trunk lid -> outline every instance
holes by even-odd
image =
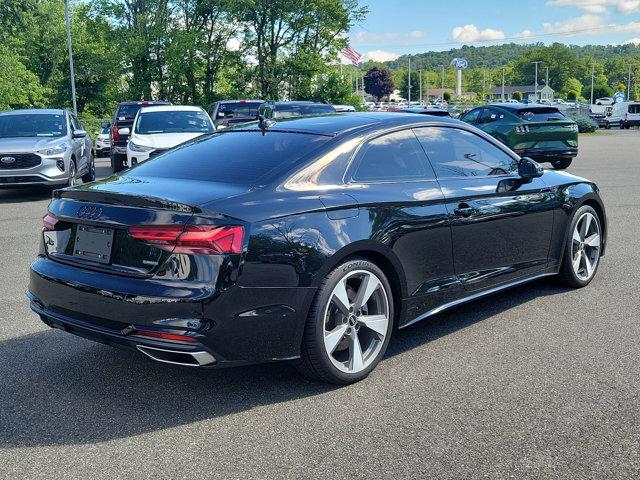
[[[171,252],[131,237],[127,228],[135,226],[177,226],[183,228],[195,214],[200,214],[199,204],[241,193],[247,188],[228,185],[212,185],[208,182],[206,189],[199,181],[136,178],[128,176],[114,176],[107,180],[70,189],[56,190],[48,211],[58,220],[53,229],[43,231],[45,252],[53,260],[86,268],[128,276],[147,277],[154,275],[171,256]],[[161,191],[162,199],[156,193]]]

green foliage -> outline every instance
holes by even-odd
[[[0,44],[0,110],[6,109],[25,108],[34,106],[39,107],[44,106],[47,90],[41,85],[37,76],[32,72],[28,70],[17,55],[13,54],[5,47]]]
[[[443,94],[443,98],[446,102],[450,102],[452,96],[450,92],[446,91]]]
[[[571,90],[567,92],[566,96],[568,101],[576,101],[578,98],[580,94],[578,91],[575,90]]]
[[[403,70],[399,83],[397,84],[400,92],[401,97],[407,100],[415,101],[419,101],[420,91],[420,84],[419,73],[413,69],[411,72],[411,79],[410,77],[411,91],[409,96],[409,70]]]
[[[605,83],[594,84],[593,93],[593,98],[594,102],[597,98],[606,97],[610,97],[614,94],[614,90]],[[582,96],[590,100],[591,92],[591,85],[586,85],[582,91]]]
[[[563,88],[561,92],[568,98],[570,93],[573,92],[576,96],[571,100],[576,100],[580,93],[583,89],[583,84],[577,78],[573,77],[568,77],[564,82]]]
[[[589,117],[581,114],[569,114],[568,117],[577,123],[579,132],[582,133],[587,133],[597,131],[598,127],[597,123]]]
[[[523,93],[519,91],[515,91],[512,96],[512,98],[518,101],[521,101],[523,98]]]
[[[385,68],[381,68],[374,66],[369,69],[364,77],[364,89],[366,93],[375,97],[379,101],[384,97],[391,94],[394,89],[394,83],[391,77],[389,70]]]

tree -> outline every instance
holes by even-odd
[[[574,100],[578,98],[577,97],[583,89],[583,84],[576,77],[570,77],[565,80],[564,85],[562,91],[563,94],[568,97],[569,93],[572,92],[576,93],[576,98],[572,99]]]
[[[44,106],[47,90],[42,87],[37,76],[32,72],[28,70],[17,55],[13,54],[5,47],[0,44],[0,110],[16,108],[39,107]]]
[[[443,100],[447,102],[449,102],[451,100],[452,96],[450,92],[446,91],[444,92],[443,93]]]
[[[412,70],[411,75],[411,101],[419,100],[420,92],[420,83],[419,72]],[[404,70],[402,74],[399,84],[400,96],[405,99],[409,100],[409,93],[408,89],[409,81],[409,74],[408,70]]]
[[[375,66],[370,68],[364,77],[364,89],[366,93],[375,97],[379,101],[384,97],[393,93],[394,85],[389,70],[385,68],[380,68]]]
[[[594,101],[598,98],[607,97],[611,97],[614,92],[610,86],[605,83],[598,83],[594,85],[593,92],[593,97]],[[582,96],[590,100],[591,94],[591,87],[592,86],[588,85],[583,88]]]
[[[238,18],[246,26],[245,39],[257,61],[257,79],[261,96],[266,99],[279,99],[282,95],[283,86],[287,83],[294,96],[300,96],[300,91],[307,90],[311,77],[326,70],[328,61],[335,58],[339,49],[347,45],[344,36],[355,23],[361,21],[367,13],[366,7],[359,7],[356,0],[239,0],[234,3]]]
[[[523,93],[519,91],[515,91],[512,96],[512,98],[518,101],[522,101],[523,97]]]
[[[566,96],[568,101],[575,101],[578,99],[579,93],[579,92],[575,90],[571,90],[567,92]]]

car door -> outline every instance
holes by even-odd
[[[486,138],[467,129],[434,126],[415,129],[416,133],[434,169],[446,201],[447,210],[451,220],[454,269],[467,290],[483,289],[546,271],[553,224],[553,211],[555,204],[553,193],[539,177],[525,184],[518,175],[517,157]]]
[[[85,145],[86,138],[81,137],[77,138],[74,137],[74,132],[78,130],[82,130],[81,124],[75,115],[72,114],[69,116],[71,125],[71,140],[73,148],[73,154],[76,161],[76,171],[79,173],[85,172],[87,167],[86,156],[86,143]]]
[[[460,296],[464,289],[454,273],[451,243],[451,231],[444,196],[424,152],[411,129],[405,129],[380,135],[366,141],[360,148],[347,174],[349,195],[355,198],[359,206],[359,218],[365,219],[369,237],[390,247],[400,262],[405,273],[407,294],[405,316],[399,323],[409,322],[427,311]]]

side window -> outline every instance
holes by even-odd
[[[497,111],[489,108],[484,108],[477,121],[476,124],[485,124],[493,122],[505,117]]]
[[[443,127],[424,127],[415,130],[416,135],[424,149],[438,177],[471,177],[512,174],[518,171],[518,164],[512,157],[488,141],[473,133],[462,129]]]
[[[77,117],[73,114],[70,115],[70,120],[72,127],[73,130],[78,130],[82,129],[82,127]]]
[[[475,124],[481,110],[480,109],[476,109],[469,112],[461,117],[461,120],[472,125]]]
[[[353,179],[357,181],[382,181],[432,179],[434,174],[427,162],[423,151],[412,130],[403,130],[380,136],[368,142],[359,152]]]

